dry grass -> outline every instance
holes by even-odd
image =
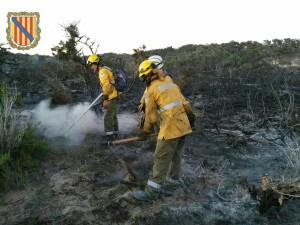
[[[17,99],[18,94],[16,89],[10,89],[4,88],[0,93],[0,150],[0,154],[3,154],[18,148],[25,133],[27,126],[27,118],[21,118],[18,114],[13,111],[13,106]]]
[[[299,176],[300,164],[300,154],[299,137],[297,137],[292,140],[288,141],[286,141],[286,146],[282,148],[286,156],[288,162],[287,167],[290,171],[289,172],[291,178],[296,178]]]

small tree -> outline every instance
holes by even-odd
[[[76,76],[83,80],[90,94],[92,99],[96,98],[99,94],[99,87],[98,83],[97,76],[91,73],[86,62],[87,60],[83,52],[83,48],[86,47],[92,53],[96,53],[98,46],[94,41],[90,41],[90,38],[86,37],[85,35],[81,35],[78,29],[78,22],[73,22],[66,26],[62,26],[66,33],[67,41],[60,41],[58,45],[52,48],[51,49],[55,58],[59,60],[70,60],[80,64],[81,67],[76,74]],[[79,46],[84,46],[80,48]]]
[[[67,41],[60,41],[58,45],[50,49],[54,52],[52,53],[57,59],[62,60],[71,60],[77,62],[82,62],[82,60],[80,54],[80,50],[77,50],[77,44],[80,38],[81,38],[77,27],[78,21],[77,23],[73,22],[67,26],[62,26],[66,33],[67,39]]]
[[[132,50],[135,52],[132,55],[132,56],[136,65],[138,65],[144,60],[147,58],[147,52],[145,51],[146,47],[147,46],[143,45],[142,46]]]

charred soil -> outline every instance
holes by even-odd
[[[182,172],[182,185],[171,195],[162,195],[159,200],[148,203],[142,203],[135,200],[131,197],[131,191],[143,188],[152,169],[155,139],[145,142],[137,142],[109,147],[100,145],[98,134],[89,134],[81,145],[70,149],[55,149],[43,166],[42,172],[23,190],[9,192],[1,197],[0,218],[0,224],[7,225],[50,224],[57,225],[70,224],[74,225],[97,224],[126,224],[130,225],[163,224],[211,224],[245,224],[250,225],[261,224],[286,224],[295,225],[300,223],[300,202],[296,199],[291,200],[285,199],[283,205],[275,204],[271,205],[263,213],[260,209],[261,201],[254,196],[251,188],[260,182],[262,175],[277,178],[286,171],[286,159],[278,144],[266,142],[259,142],[257,136],[243,135],[243,142],[234,140],[225,135],[218,135],[213,132],[203,132],[197,131],[188,136],[183,157]],[[135,179],[130,172],[119,159],[122,159],[135,174]]]

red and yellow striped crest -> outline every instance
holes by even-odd
[[[39,27],[39,18],[40,16],[38,12],[29,12],[31,13],[23,12],[17,12],[19,13],[13,12],[9,12],[7,16],[8,18],[7,39],[10,45],[14,48],[16,48],[20,50],[28,50],[28,49],[36,47],[37,44],[40,39],[40,34],[41,30]]]

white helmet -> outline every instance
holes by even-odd
[[[154,56],[151,56],[147,59],[154,63],[157,67],[159,69],[161,69],[163,66],[163,61],[161,56],[157,55],[152,55]]]

